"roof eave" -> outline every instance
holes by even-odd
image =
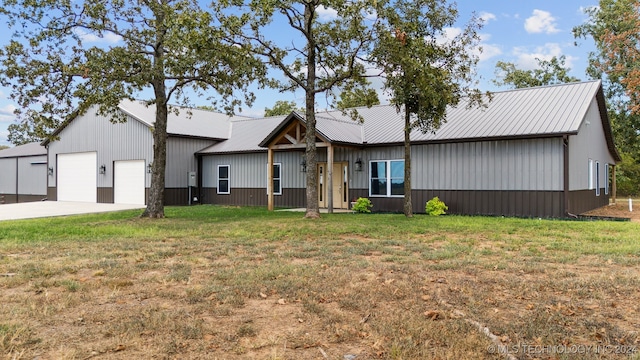
[[[602,121],[603,131],[604,131],[608,149],[616,162],[617,163],[622,161],[622,159],[616,148],[615,144],[610,120],[608,114],[602,83],[600,83],[596,96],[597,103]]]
[[[265,148],[269,146],[267,145],[274,140],[277,135],[293,121],[297,120],[305,123],[304,119],[300,115],[293,111],[277,126],[272,130],[262,142],[258,145]]]

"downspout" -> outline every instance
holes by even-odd
[[[569,205],[570,207],[569,198],[569,135],[563,135],[563,214],[568,217],[573,215],[569,211]]]
[[[198,202],[199,204],[203,204],[202,191],[202,181],[203,183],[202,176],[202,157],[201,153],[196,155],[197,161],[196,175],[197,179],[197,192]]]

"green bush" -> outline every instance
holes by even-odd
[[[356,201],[352,208],[353,211],[360,213],[369,213],[371,212],[370,208],[374,206],[368,198],[359,197]]]
[[[444,214],[448,210],[448,206],[436,196],[427,202],[425,208],[426,213],[431,216],[438,216]]]

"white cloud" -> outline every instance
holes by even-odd
[[[556,43],[548,43],[542,46],[537,47],[533,52],[529,52],[527,48],[521,47],[517,47],[512,50],[517,59],[516,64],[519,68],[526,70],[531,70],[538,67],[538,63],[537,59],[548,61],[555,56],[555,57],[559,57],[563,55],[562,47]],[[573,68],[573,62],[578,59],[569,55],[565,55],[565,67]]]
[[[0,124],[0,145],[13,146],[7,141],[9,133],[5,126],[1,126]]]
[[[560,30],[556,28],[556,18],[551,15],[551,13],[546,11],[535,9],[531,17],[530,17],[525,20],[525,30],[529,33],[545,33],[550,34],[559,32]]]
[[[16,108],[13,104],[9,104],[2,107],[0,107],[0,122],[10,122],[14,120],[15,118],[14,111]]]
[[[321,5],[316,8],[316,13],[317,13],[320,20],[322,20],[326,21],[331,20],[337,18],[338,14],[337,10],[330,8],[326,8],[325,6]]]
[[[479,17],[482,21],[485,24],[493,20],[497,20],[497,16],[491,13],[487,12],[482,11],[484,12],[480,12]]]
[[[498,45],[492,44],[487,44],[481,43],[482,52],[478,54],[479,58],[479,62],[483,62],[488,60],[494,57],[498,56],[502,54],[502,50]]]
[[[90,43],[96,42],[117,43],[123,39],[119,36],[109,32],[104,33],[101,37],[94,33],[89,33],[83,30],[77,29],[76,28],[75,32],[82,40],[83,42]]]

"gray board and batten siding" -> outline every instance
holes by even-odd
[[[267,152],[263,150],[259,152],[230,154],[223,154],[216,156],[202,156],[202,190],[201,194],[203,203],[247,206],[267,206],[267,200],[266,186],[267,182]],[[305,205],[306,174],[299,169],[303,153],[299,150],[289,152],[278,152],[274,154],[274,163],[281,164],[281,177],[282,195],[275,195],[275,205],[281,207],[299,207]],[[218,194],[218,168],[222,165],[229,165],[229,180],[230,188],[229,194]]]
[[[612,154],[606,143],[600,140],[606,137],[605,130],[610,130],[607,124],[603,124],[603,116],[602,112],[603,106],[598,104],[597,99],[594,98],[576,135],[568,137],[569,157],[569,189],[568,212],[577,214],[609,204],[610,185],[609,178],[611,174],[607,172],[619,159]],[[590,174],[589,163],[590,159],[592,165]],[[592,179],[590,189],[589,182],[590,178]]]
[[[46,180],[47,172],[47,164],[46,149],[38,143],[29,143],[0,151],[0,204],[9,203],[39,201],[46,198],[47,190]]]
[[[57,200],[57,181],[58,173],[57,158],[59,154],[70,154],[96,152],[96,174],[100,165],[105,165],[106,169],[105,173],[97,175],[98,198],[96,202],[105,203],[113,203],[113,176],[114,172],[113,165],[116,160],[143,160],[148,161],[153,158],[153,138],[148,126],[130,117],[124,122],[112,123],[109,117],[96,114],[97,107],[92,107],[83,114],[79,116],[62,128],[57,135],[60,139],[48,142],[48,159],[50,166],[54,168],[53,174],[48,176],[48,191],[50,199]],[[148,188],[150,184],[150,174],[146,174],[145,179],[145,187]]]
[[[122,101],[120,108],[128,119],[124,122],[111,123],[111,117],[97,114],[97,106],[92,107],[58,129],[55,134],[60,139],[46,142],[49,148],[48,159],[54,168],[54,174],[49,177],[48,194],[51,199],[56,199],[57,166],[55,165],[59,154],[67,154],[96,152],[97,194],[97,202],[114,203],[114,165],[116,161],[133,160],[140,160],[145,162],[145,199],[147,198],[151,180],[151,174],[147,172],[147,167],[153,162],[153,140],[152,127],[155,116],[155,108],[136,101]],[[228,116],[204,110],[194,109],[182,109],[177,116],[173,111],[169,115],[167,146],[167,162],[165,176],[165,205],[185,205],[189,203],[188,172],[197,172],[198,164],[195,154],[198,150],[210,146],[220,139],[228,136]],[[100,174],[98,168],[105,165],[105,174]],[[197,194],[199,189],[193,188],[192,193]]]

